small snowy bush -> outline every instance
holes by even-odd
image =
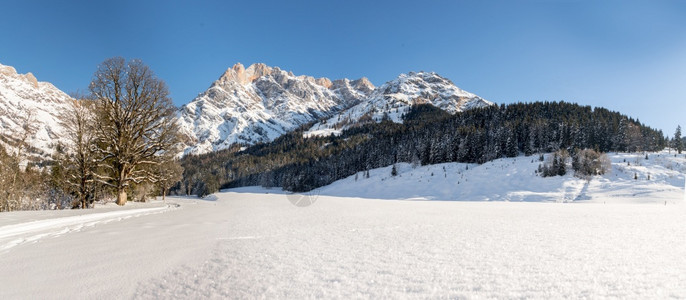
[[[603,153],[597,152],[591,149],[584,149],[577,152],[573,157],[573,161],[572,166],[575,172],[575,176],[582,178],[586,178],[597,175],[602,175],[608,172],[611,167],[611,162],[607,155]]]

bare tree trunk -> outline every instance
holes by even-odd
[[[17,200],[15,199],[18,195],[16,180],[17,182],[17,173],[14,173],[12,178],[12,182],[10,186],[11,188],[8,199],[7,200],[8,210],[6,211],[10,211],[14,208],[11,204],[11,201]]]
[[[125,188],[123,188],[119,190],[119,191],[116,204],[120,206],[122,206],[126,204],[127,200],[127,194]]]
[[[129,172],[129,170],[125,167],[127,166],[121,166],[119,172],[118,188],[117,205],[122,206],[126,204],[127,200],[126,186],[123,184],[126,182],[126,178]]]

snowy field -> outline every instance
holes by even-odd
[[[294,207],[284,194],[265,194],[253,188],[218,194],[214,201],[175,198],[178,207],[155,203],[124,210],[95,209],[75,216],[70,210],[37,219],[32,212],[6,213],[15,223],[0,228],[0,299],[16,299],[201,298],[370,298],[383,297],[516,298],[525,297],[542,298],[579,297],[644,298],[686,297],[686,210],[683,205],[570,203],[470,202],[378,200],[320,196],[312,206]]]
[[[399,166],[401,176],[390,178],[390,167],[371,171],[370,178],[346,179],[310,194],[316,202],[303,208],[292,204],[293,197],[276,190],[244,188],[225,191],[205,200],[190,198],[170,198],[167,202],[133,203],[122,208],[108,205],[89,210],[22,212],[1,213],[0,221],[0,299],[35,299],[290,298],[686,298],[686,206],[683,202],[683,159],[664,154],[652,154],[647,161],[632,154],[613,155],[613,173],[587,182],[572,177],[542,178],[529,174],[538,165],[523,157],[480,165],[446,164],[446,175],[442,165],[422,167]],[[470,178],[459,184],[464,194],[448,190],[449,183],[439,180],[462,180],[464,173]],[[475,201],[425,201],[426,199],[473,197]],[[431,182],[429,188],[414,182]],[[634,180],[634,173],[647,178]],[[498,164],[516,165],[507,169]]]

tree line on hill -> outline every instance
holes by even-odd
[[[267,187],[279,187],[296,192],[307,191],[360,172],[401,162],[425,165],[449,162],[483,163],[499,158],[553,152],[563,149],[573,154],[588,148],[597,153],[613,151],[656,151],[665,148],[667,142],[662,132],[643,125],[639,121],[606,109],[561,102],[537,102],[533,103],[519,103],[475,109],[451,115],[431,105],[417,105],[404,112],[402,125],[385,118],[379,122],[368,122],[345,130],[339,135],[303,138],[304,127],[289,133],[269,143],[258,144],[243,150],[239,145],[226,150],[200,155],[187,156],[180,161],[184,169],[183,179],[172,188],[172,193],[183,194],[208,195],[222,188],[256,185]]]

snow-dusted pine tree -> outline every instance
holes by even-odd
[[[678,154],[681,154],[683,149],[683,146],[681,128],[679,124],[676,129],[675,134],[673,141],[673,145],[676,150],[677,150]]]

